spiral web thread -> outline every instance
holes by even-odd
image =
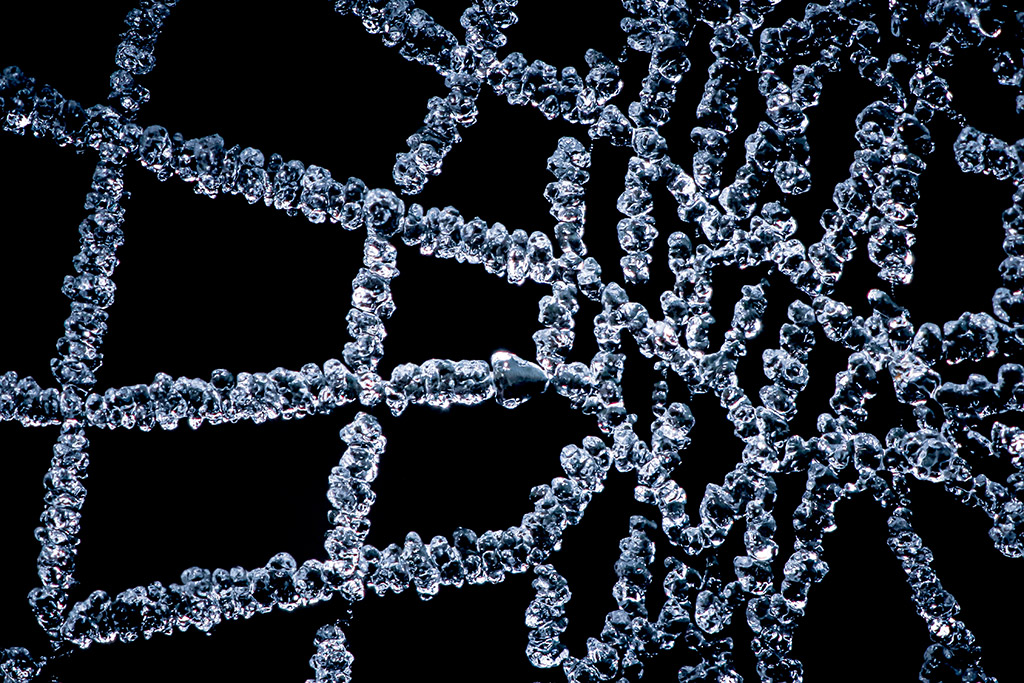
[[[150,92],[140,83],[154,67],[153,46],[175,2],[145,1],[127,16],[108,103],[87,109],[11,66],[0,77],[2,129],[98,154],[79,249],[62,289],[72,302],[48,388],[10,372],[0,376],[0,418],[32,426],[59,425],[39,529],[38,586],[28,595],[32,611],[51,641],[52,653],[10,647],[0,655],[5,681],[27,681],[44,674],[51,659],[94,644],[123,643],[332,599],[351,601],[412,589],[428,600],[442,587],[501,582],[508,573],[534,572],[535,597],[526,608],[527,657],[537,668],[561,667],[569,681],[638,680],[646,662],[682,642],[699,661],[678,671],[680,681],[736,681],[732,639],[721,635],[733,618],[746,619],[760,679],[777,683],[802,680],[802,664],[789,655],[811,586],[827,574],[823,535],[835,529],[834,509],[844,499],[869,495],[888,513],[888,545],[898,558],[933,643],[924,654],[920,680],[988,681],[974,637],[932,567],[932,555],[915,531],[907,477],[935,483],[992,518],[991,541],[1007,557],[1024,555],[1024,431],[1003,422],[1023,407],[1024,367],[1007,361],[994,379],[974,374],[963,384],[942,381],[943,366],[1018,356],[1024,336],[1024,141],[1011,143],[973,128],[955,108],[945,75],[967,49],[985,52],[1001,85],[1015,89],[1019,111],[1024,109],[1024,14],[995,3],[940,0],[807,4],[802,17],[777,17],[773,0],[623,1],[626,49],[617,61],[590,49],[585,73],[554,67],[505,49],[516,0],[475,0],[461,16],[462,40],[408,0],[338,0],[336,12],[445,78],[445,92],[429,101],[424,123],[397,157],[393,176],[399,193],[418,194],[477,117],[476,101],[483,89],[585,129],[591,142],[562,137],[547,166],[556,179],[545,187],[555,230],[527,232],[404,201],[390,189],[369,189],[357,177],[337,182],[326,169],[226,144],[218,135],[192,139],[134,123]],[[329,477],[326,558],[297,562],[284,552],[255,570],[186,568],[177,584],[154,583],[69,604],[88,461],[88,431],[299,418],[356,402],[401,414],[409,404],[473,406],[493,399],[510,409],[548,389],[597,420],[597,434],[560,450],[564,475],[534,489],[521,525],[480,534],[461,528],[425,543],[415,532],[382,550],[365,544],[376,474],[387,442],[375,417],[362,411],[340,433],[347,448]],[[136,162],[163,179],[188,182],[204,195],[237,194],[272,208],[365,233],[363,264],[355,277],[343,359],[262,373],[214,372],[208,380],[158,374],[153,383],[94,391],[123,222],[123,171]],[[928,123],[945,117],[963,129],[952,150],[962,170],[1013,183],[1011,204],[1003,214],[1006,254],[990,313],[968,312],[942,325],[913,323],[895,293],[913,277],[918,179],[934,149]],[[486,360],[435,360],[397,366],[388,380],[378,374],[400,243],[519,284],[528,279],[552,288],[540,301],[535,363],[503,351]],[[632,516],[615,566],[614,609],[584,652],[570,653],[560,640],[570,589],[553,562],[565,528],[578,523],[612,467],[636,474],[635,498],[652,506],[650,517]],[[806,112],[838,71],[855,71],[879,98],[857,114],[857,150],[847,179],[839,183],[811,244],[794,237],[797,225],[785,199],[810,189]],[[720,483],[708,484],[695,509],[671,472],[684,456],[695,419],[684,399],[700,392],[715,394],[742,442],[742,457]],[[622,286],[604,278],[614,269],[586,255],[584,198],[593,145],[623,146],[632,152],[619,201]],[[691,135],[697,149],[689,169],[678,164],[661,133],[688,67],[697,25],[708,26],[713,57]],[[796,398],[808,383],[808,353],[821,338],[849,352],[815,436],[790,433]],[[622,396],[622,335],[630,335],[662,379],[654,383],[651,440],[639,439]],[[749,340],[761,335],[768,287],[792,293],[778,345],[763,352],[765,383],[753,399],[739,383],[736,368]],[[766,267],[769,274],[743,291],[721,346],[710,344],[712,277],[715,266]],[[350,681],[352,661],[340,621],[317,631],[312,665],[316,681]],[[738,127],[734,114],[739,84],[755,80],[764,103],[761,120],[745,139],[743,162],[732,179],[722,177]],[[793,515],[794,548],[779,550],[773,506],[777,473],[805,474],[807,487]],[[863,243],[884,287],[851,304],[830,297],[846,266]],[[881,437],[860,430],[878,391],[912,407],[917,429],[894,428]],[[652,214],[653,190],[662,183],[675,200],[682,229],[667,236],[669,263],[653,264],[649,251],[660,233]],[[570,362],[580,295],[600,304],[593,329],[600,351],[588,363]],[[676,279],[656,314],[630,299],[629,288],[667,264]],[[645,605],[657,540],[666,559],[665,600],[656,616]],[[650,66],[637,91],[622,93],[620,61],[645,54]],[[1009,460],[1014,471],[1003,483],[978,473],[989,457]],[[717,551],[730,533],[743,533],[744,554],[729,558]],[[682,395],[669,396],[671,374],[681,379]]]

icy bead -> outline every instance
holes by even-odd
[[[549,378],[541,367],[506,351],[498,351],[492,355],[491,360],[498,403],[507,408],[514,408],[546,389]]]

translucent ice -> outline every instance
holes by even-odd
[[[1011,418],[1024,408],[1020,324],[1024,318],[1024,146],[980,129],[959,110],[954,74],[965,51],[984,62],[1022,108],[1024,19],[1005,3],[937,2],[870,7],[860,2],[811,3],[789,18],[786,2],[623,2],[624,53],[618,61],[588,49],[580,66],[550,64],[513,50],[516,0],[474,0],[448,28],[410,1],[338,1],[333,5],[406,59],[436,70],[445,84],[395,157],[392,189],[332,177],[331,170],[207,135],[198,139],[134,121],[151,94],[142,83],[155,66],[155,42],[175,1],[144,2],[127,16],[106,103],[84,107],[12,66],[0,74],[0,128],[97,155],[79,229],[80,249],[61,288],[71,307],[47,383],[10,371],[0,375],[0,419],[59,428],[37,530],[39,584],[28,596],[33,615],[59,652],[194,628],[205,632],[237,619],[314,604],[337,595],[348,602],[410,590],[425,599],[532,570],[535,595],[526,610],[526,656],[536,667],[560,668],[569,681],[638,680],[650,659],[673,647],[688,647],[694,657],[678,670],[679,681],[737,681],[732,632],[745,623],[758,676],[769,683],[802,681],[802,665],[791,656],[801,617],[828,571],[826,535],[838,526],[837,507],[853,496],[871,496],[889,515],[887,543],[905,571],[913,602],[933,643],[922,656],[921,681],[991,681],[955,597],[944,588],[913,522],[908,478],[943,488],[990,519],[989,540],[1008,558],[1024,557],[1024,438]],[[157,374],[151,383],[97,388],[123,241],[125,167],[137,163],[163,181],[183,181],[208,198],[227,195],[361,235],[362,267],[354,272],[338,359],[261,372],[216,370],[207,379]],[[285,552],[250,570],[187,568],[178,582],[74,593],[91,430],[213,425],[324,415],[357,401],[364,406],[340,433],[345,448],[327,478],[326,559],[298,562]],[[534,487],[520,524],[478,533],[464,527],[426,541],[413,531],[380,549],[366,543],[386,441],[374,410],[478,405],[493,398],[512,409],[549,386],[612,441],[591,437],[555,450],[564,475]],[[484,360],[396,359],[388,378],[378,374],[406,247],[499,277],[512,285],[539,285],[535,362],[501,350]],[[951,154],[963,172],[982,174],[1007,188],[1000,287],[991,295],[991,311],[958,311],[939,321],[917,320],[898,292],[914,279],[918,245],[935,236],[919,229],[919,208],[932,182],[926,168],[950,123],[958,133]],[[418,194],[482,115],[477,103],[486,90],[575,131],[558,137],[538,191],[549,204],[549,223],[509,227],[445,207],[408,206],[398,193]],[[581,520],[612,466],[629,479],[637,504],[655,506],[660,524],[635,514],[620,542],[611,591],[615,607],[577,653],[561,643],[570,585],[557,571],[559,552],[578,552],[564,531]],[[855,146],[819,220],[797,196],[821,189],[816,160],[837,151],[818,142],[839,128],[813,114],[839,70],[864,80],[876,99],[849,116]],[[318,630],[311,664],[317,683],[351,680],[353,667],[344,618]],[[692,432],[702,430],[701,393],[719,405],[738,441],[706,454],[691,449]],[[841,351],[809,433],[795,433],[816,370],[816,343]],[[688,458],[724,457],[733,469],[689,493],[676,468]],[[623,148],[611,224],[590,182],[603,171],[609,146]],[[4,681],[28,681],[42,674],[48,659],[10,647],[0,653]],[[700,98],[684,131],[693,147],[684,153],[670,119],[682,110],[678,88],[695,76]],[[882,286],[843,301],[845,268],[872,263]],[[775,508],[777,474],[805,482],[794,509]],[[666,559],[663,605],[655,616],[647,602],[656,556]],[[722,266],[740,272],[739,299],[719,303]],[[593,234],[612,225],[622,252],[612,264]],[[907,414],[884,415],[871,403],[878,394],[896,398]],[[652,379],[634,393],[637,363],[651,363]],[[707,71],[690,75],[690,62],[703,49],[710,53]],[[594,336],[594,357],[580,357],[576,343]],[[780,523],[793,529],[792,549],[776,539]],[[624,89],[622,62],[640,81]],[[952,365],[970,368],[954,382],[946,373]],[[662,275],[670,277],[662,293],[648,289]],[[650,423],[649,440],[635,426]]]

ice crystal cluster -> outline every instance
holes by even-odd
[[[72,304],[48,381],[0,374],[0,418],[34,426],[59,425],[37,536],[39,583],[27,600],[53,652],[7,648],[0,657],[5,682],[43,678],[53,655],[194,629],[231,628],[223,622],[335,600],[352,602],[414,589],[425,600],[445,591],[531,572],[536,596],[525,606],[525,655],[536,668],[560,667],[568,681],[636,681],[649,661],[675,646],[695,651],[697,663],[678,670],[679,681],[740,682],[726,625],[746,620],[759,679],[774,683],[800,682],[803,668],[790,652],[813,587],[829,570],[823,536],[835,528],[835,507],[855,496],[873,498],[888,514],[888,545],[900,562],[932,644],[923,655],[921,681],[990,681],[974,638],[915,529],[908,479],[932,482],[991,517],[990,541],[1007,557],[1024,555],[1024,431],[1003,421],[1023,408],[1024,366],[1015,363],[1024,342],[1024,145],[976,129],[956,110],[947,79],[964,50],[981,50],[1024,110],[1024,14],[993,0],[842,0],[806,4],[800,16],[776,16],[776,0],[622,0],[623,57],[587,50],[584,68],[555,67],[505,47],[517,0],[472,0],[458,26],[443,27],[410,0],[337,0],[338,21],[357,22],[407,59],[441,73],[447,91],[427,102],[423,124],[396,155],[393,188],[369,188],[359,178],[337,179],[326,169],[208,136],[193,140],[139,120],[159,34],[176,1],[145,0],[128,14],[107,103],[85,107],[10,65],[0,79],[2,130],[90,152],[97,158],[77,255],[62,288]],[[209,379],[157,375],[149,385],[97,387],[123,223],[124,169],[132,163],[210,197],[227,194],[363,235],[363,265],[354,276],[343,358],[262,373],[215,371]],[[344,452],[326,479],[331,508],[322,557],[299,562],[283,552],[255,569],[186,568],[179,582],[95,591],[78,603],[69,602],[93,429],[159,429],[323,415],[352,402],[364,407],[340,433]],[[534,488],[519,525],[479,533],[462,527],[425,541],[415,533],[383,549],[366,544],[378,467],[388,467],[386,438],[373,412],[400,414],[411,404],[475,406],[492,399],[511,409],[546,389],[595,419],[594,435],[560,448],[563,476]],[[488,360],[430,360],[378,375],[400,251],[403,258],[445,257],[518,285],[529,279],[551,289],[540,302],[534,360],[501,351]],[[988,174],[1008,184],[1002,286],[992,294],[992,312],[969,311],[941,324],[912,320],[897,292],[912,279],[920,174],[936,154],[954,154],[963,172]],[[551,229],[529,232],[408,201],[434,177],[477,114],[477,99],[484,90],[578,127],[579,137],[562,137],[548,161]],[[569,651],[561,642],[570,587],[558,570],[560,539],[583,515],[612,468],[635,477],[635,497],[650,510],[623,523],[613,609],[582,651]],[[800,230],[785,199],[810,190],[808,112],[836,72],[850,71],[869,83],[878,98],[855,115],[857,150],[819,225]],[[724,480],[689,493],[673,476],[697,420],[686,401],[698,393],[714,394],[734,427],[738,458]],[[618,203],[620,263],[599,263],[586,251],[586,188],[592,169],[593,146],[623,146],[631,153]],[[816,344],[844,349],[848,359],[812,435],[790,432],[797,401],[809,380],[808,354]],[[712,273],[720,266],[769,267],[769,277],[744,288],[723,341],[711,340]],[[354,663],[340,621],[317,631],[310,663],[318,683],[349,681]],[[623,402],[624,336],[631,336],[658,376],[648,418]],[[706,79],[690,133],[696,152],[685,160],[662,134],[683,79]],[[917,427],[874,434],[861,430],[878,392],[890,392],[913,410]],[[878,271],[879,285],[864,302],[831,298],[858,246]],[[751,338],[777,333],[778,343],[763,353],[763,386],[741,387],[736,370]],[[735,111],[741,82],[757,83],[759,122],[738,145]],[[675,280],[653,311],[630,299],[630,288],[667,266]],[[964,385],[943,380],[945,367],[994,357],[1007,359],[994,378],[973,373]],[[796,510],[775,510],[777,474],[805,475],[806,489]],[[953,149],[935,150],[928,126],[943,118],[963,129]],[[659,185],[675,200],[679,221],[659,226],[651,210]],[[595,335],[599,352],[588,362],[567,362],[577,333]],[[762,322],[772,288],[790,321],[768,332]],[[626,57],[648,65],[641,83],[622,84],[619,68]],[[689,55],[708,49],[715,57],[706,75],[689,72]],[[994,457],[1013,465],[1005,481],[980,473]],[[795,530],[794,547],[780,547],[772,538],[780,521]],[[730,534],[743,535],[743,554],[727,557],[719,549]],[[593,325],[576,319],[582,297],[598,303]],[[657,239],[668,241],[668,263],[653,263],[650,250]],[[662,586],[651,585],[656,556],[669,569]],[[664,592],[657,614],[647,611],[647,591]],[[633,430],[639,419],[652,419],[649,442]]]

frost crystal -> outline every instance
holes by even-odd
[[[1016,363],[1024,336],[1024,141],[1004,141],[966,122],[947,80],[964,52],[983,53],[1024,110],[1024,15],[996,2],[889,2],[886,10],[855,0],[805,5],[802,18],[776,16],[776,2],[623,1],[624,57],[618,61],[588,49],[583,68],[558,67],[507,50],[516,0],[473,0],[456,27],[443,27],[410,0],[333,3],[337,13],[445,78],[446,94],[428,101],[422,125],[396,154],[393,190],[335,178],[328,169],[228,143],[218,134],[196,139],[134,122],[151,93],[140,82],[155,68],[154,43],[175,3],[146,1],[128,15],[107,102],[86,108],[11,65],[0,76],[2,130],[88,151],[96,157],[78,254],[61,290],[72,302],[47,386],[11,371],[0,376],[0,419],[59,428],[37,535],[39,584],[27,598],[54,651],[2,650],[4,681],[31,681],[58,652],[182,631],[230,627],[225,622],[338,598],[349,603],[412,589],[426,601],[454,589],[532,572],[534,597],[525,610],[525,655],[536,668],[560,667],[569,681],[638,680],[649,662],[673,647],[688,647],[696,658],[678,671],[679,681],[739,681],[729,628],[746,623],[758,676],[767,683],[802,681],[802,665],[791,652],[801,618],[829,569],[825,535],[836,528],[836,507],[856,496],[873,498],[888,516],[888,544],[900,563],[933,644],[924,652],[921,681],[991,681],[955,597],[944,588],[914,523],[908,478],[939,485],[991,519],[990,541],[1006,557],[1024,557],[1024,431],[1012,423],[1023,408],[1024,367]],[[207,379],[159,374],[147,385],[96,387],[124,220],[124,171],[132,163],[212,198],[224,194],[362,234],[363,265],[353,276],[343,357],[267,372],[215,372]],[[298,562],[285,552],[250,570],[187,568],[178,582],[94,592],[71,602],[91,431],[299,418],[331,412],[351,402],[364,407],[341,432],[344,450],[328,477],[329,521],[322,558]],[[425,541],[414,531],[383,549],[367,544],[378,468],[390,466],[378,411],[401,415],[411,403],[446,409],[494,401],[511,409],[549,389],[595,419],[598,435],[561,448],[562,476],[535,487],[519,525],[479,533],[463,527]],[[951,152],[963,173],[986,174],[1014,188],[1004,219],[1006,255],[990,313],[969,311],[944,323],[914,322],[896,292],[913,280],[922,172],[937,153],[930,130],[937,121],[961,130]],[[409,249],[483,270],[516,286],[529,281],[550,289],[539,301],[535,362],[503,350],[488,358],[396,364],[389,378],[377,374],[395,301],[390,288]],[[447,156],[478,118],[477,99],[485,90],[577,128],[578,137],[561,137],[546,164],[554,179],[541,189],[554,223],[532,232],[406,201],[442,172]],[[601,492],[612,467],[636,477],[634,496],[652,508],[623,522],[612,592],[616,605],[583,652],[562,645],[571,588],[557,569],[563,535]],[[855,114],[857,150],[817,227],[799,227],[790,207],[812,187],[808,113],[839,71],[855,71],[878,98]],[[702,416],[687,404],[696,393],[716,396],[742,446],[730,473],[688,494],[674,473]],[[601,263],[587,250],[587,183],[599,172],[591,153],[602,146],[621,146],[630,155],[617,201],[620,262]],[[791,425],[810,380],[812,351],[819,343],[845,349],[847,359],[813,434],[795,434]],[[665,134],[679,85],[702,49],[713,55],[690,132],[692,163]],[[317,682],[340,682],[360,675],[340,620],[317,630],[311,663]],[[625,357],[632,343],[656,373],[649,441],[636,434],[640,408],[624,402]],[[728,265],[761,273],[743,287],[722,342],[712,335],[713,272]],[[841,301],[836,287],[860,244],[882,283],[863,300]],[[875,396],[885,391],[911,408],[917,425],[863,432]],[[778,475],[799,475],[807,483],[796,509],[780,511],[795,533],[791,549],[776,542]],[[751,341],[768,331],[779,340],[760,354],[766,383],[755,392],[740,384],[737,368]],[[673,278],[656,312],[631,298],[665,266]],[[995,358],[1004,361],[993,377],[974,373],[962,384],[944,378],[947,367]],[[752,131],[739,131],[739,92],[756,86],[759,119]],[[646,63],[646,76],[625,88],[619,67],[627,59]],[[577,335],[594,333],[598,351],[591,359],[572,356]],[[776,330],[766,329],[766,310],[781,299],[789,319]],[[982,474],[989,457],[1006,462],[1002,476]],[[577,319],[582,303],[594,306],[593,327]],[[647,606],[651,589],[666,595],[657,612]],[[651,573],[657,557],[668,570],[659,586]],[[654,209],[671,200],[678,222]],[[739,555],[725,552],[733,536],[743,538]]]

